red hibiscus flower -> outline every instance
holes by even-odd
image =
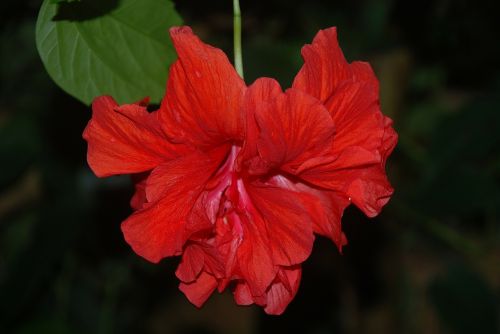
[[[301,277],[301,263],[310,256],[315,234],[329,237],[340,249],[347,242],[341,228],[342,212],[352,202],[370,218],[378,214],[393,192],[384,172],[386,159],[396,144],[397,136],[391,126],[392,121],[380,112],[378,82],[370,66],[362,62],[347,63],[337,42],[336,28],[319,31],[312,44],[301,50],[305,63],[289,89],[283,92],[276,80],[262,77],[247,87],[222,51],[201,42],[187,26],[169,30],[179,58],[171,67],[165,96],[159,109],[151,113],[146,110],[147,101],[120,106],[109,96],[98,97],[92,105],[93,115],[83,135],[88,143],[88,163],[98,177],[131,173],[136,181],[136,192],[130,203],[135,212],[121,224],[124,237],[137,254],[154,263],[168,256],[183,256],[175,274],[181,280],[180,289],[194,305],[201,306],[215,289],[222,291],[228,286],[233,292],[236,303],[243,305],[258,304],[269,314],[281,314],[297,292]]]

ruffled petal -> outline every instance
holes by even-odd
[[[394,191],[390,184],[385,171],[385,166],[387,158],[392,152],[396,145],[398,137],[392,126],[392,121],[389,117],[384,117],[384,122],[385,130],[379,150],[381,157],[381,163],[366,169],[359,173],[362,175],[357,175],[357,179],[350,185],[347,192],[352,199],[353,203],[357,206],[369,217],[373,217],[379,214],[383,207],[388,202]]]
[[[308,211],[313,219],[313,231],[318,234],[327,237],[333,241],[341,252],[343,247],[347,243],[347,239],[342,231],[341,218],[346,207],[350,205],[350,202],[346,195],[332,191],[322,190],[315,189],[304,184],[297,184],[297,188],[301,193],[302,198],[304,205],[307,205]]]
[[[303,91],[315,97],[324,102],[331,96],[343,81],[352,78],[352,71],[349,65],[345,59],[342,51],[339,46],[337,39],[337,29],[335,27],[323,30],[320,30],[314,38],[312,44],[305,45],[302,49],[301,53],[304,60],[304,64],[294,80],[292,87]]]
[[[171,66],[167,86],[167,90],[160,109],[160,118],[164,129],[172,139],[178,142],[187,142],[199,147],[210,147],[229,140],[242,139],[244,127],[241,111],[241,102],[245,89],[244,83],[221,50],[205,44],[195,35],[189,27],[170,28],[170,33],[173,43],[178,55],[178,60]]]
[[[264,185],[248,185],[248,193],[257,210],[265,222],[269,240],[269,246],[272,250],[273,262],[278,265],[289,266],[303,262],[310,254],[312,249],[314,238],[311,220],[306,210],[297,199],[298,195],[291,191],[274,186]]]
[[[267,314],[276,315],[282,314],[295,296],[299,287],[301,278],[301,268],[298,266],[291,268],[281,268],[275,281],[270,287],[266,296],[266,305],[264,310]]]
[[[398,138],[397,134],[392,126],[393,122],[390,118],[384,116],[384,123],[385,129],[384,134],[382,140],[382,144],[379,150],[382,157],[382,167],[385,168],[385,164],[388,157],[392,152],[397,144]]]
[[[358,82],[363,82],[369,84],[375,95],[379,97],[379,82],[375,75],[374,71],[369,63],[360,61],[355,61],[350,64],[353,76],[353,81]]]
[[[289,190],[294,192],[295,200],[301,204],[307,212],[312,222],[312,228],[314,233],[330,238],[336,244],[340,251],[347,241],[341,227],[341,218],[345,209],[350,203],[349,199],[344,194],[315,187],[299,182],[293,182],[288,178],[281,175],[278,175],[271,178],[268,182],[273,185],[281,188]]]
[[[384,118],[380,110],[379,99],[371,85],[367,83],[350,81],[343,84],[331,98],[325,103],[331,114],[336,128],[336,132],[333,145],[334,152],[339,155],[344,149],[355,146],[359,146],[378,155],[385,129]]]
[[[387,202],[392,194],[393,190],[388,181],[381,160],[380,156],[371,152],[358,147],[351,147],[344,150],[336,160],[327,164],[315,166],[300,173],[300,178],[319,187],[332,190],[346,196],[368,216],[371,217],[376,216]]]
[[[136,253],[152,262],[157,262],[165,257],[179,254],[185,241],[193,231],[188,232],[186,228],[186,220],[191,219],[190,213],[202,191],[205,184],[221,162],[227,153],[226,147],[221,147],[208,153],[197,152],[161,165],[153,170],[147,181],[146,195],[150,203],[132,215],[122,223],[122,231],[126,240]]]
[[[87,160],[91,168],[97,176],[102,177],[119,174],[129,174],[142,172],[150,170],[162,163],[185,153],[185,148],[179,145],[175,145],[169,142],[160,129],[156,113],[149,113],[143,104],[133,104],[118,106],[111,96],[101,96],[94,100],[92,106],[93,114],[83,134],[83,138],[88,142]]]
[[[237,304],[240,305],[246,305],[244,306],[250,305],[254,303],[254,300],[250,290],[247,284],[243,281],[240,281],[236,283],[234,291],[233,290],[233,295]]]
[[[179,264],[175,273],[176,275],[182,282],[187,283],[193,282],[198,276],[203,268],[204,264],[204,253],[202,248],[198,244],[194,243],[192,244],[188,244],[184,249],[181,261]]]
[[[196,189],[201,190],[225,158],[229,152],[230,147],[225,145],[204,153],[205,152],[196,151],[187,156],[163,164],[154,169],[147,181],[146,190],[146,195],[149,202],[153,202],[161,198],[166,194],[174,194],[181,197],[183,193],[197,193]]]
[[[330,112],[336,128],[331,153],[336,159],[329,161],[311,161],[301,166],[299,177],[317,186],[332,190],[343,194],[347,197],[367,215],[371,217],[377,215],[389,199],[393,192],[385,174],[385,160],[396,144],[397,136],[391,126],[393,121],[381,114],[378,97],[375,93],[375,89],[367,76],[367,80],[357,82],[347,81],[342,84],[326,103],[326,107]]]
[[[358,174],[353,182],[349,186],[347,193],[351,198],[353,203],[365,213],[369,217],[374,217],[378,215],[385,204],[387,204],[394,191],[389,182],[386,173],[382,166],[375,166],[363,170]]]
[[[185,212],[181,213],[170,207],[172,199],[167,198],[163,200],[146,206],[142,209],[137,211],[122,223],[121,227],[125,240],[137,254],[152,262],[157,263],[164,257],[178,255],[181,251],[186,238],[186,234],[184,229],[185,223]],[[179,203],[182,207],[183,211],[188,211],[189,204]]]
[[[279,315],[283,313],[296,294],[300,285],[301,275],[301,270],[300,266],[296,266],[292,267],[280,267],[274,280],[264,294],[259,296],[252,295],[247,283],[243,281],[238,281],[233,291],[233,295],[237,304],[240,305],[247,305],[256,304],[264,307],[264,311],[268,314],[275,315]]]
[[[260,132],[257,145],[260,158],[271,168],[276,168],[294,174],[300,166],[312,159],[316,160],[321,159],[331,160],[333,158],[328,153],[331,147],[335,129],[334,124],[328,112],[320,101],[298,90],[291,89],[268,103],[260,103],[255,110],[255,115]]]
[[[194,282],[189,283],[185,283],[181,282],[178,288],[185,294],[189,301],[197,307],[201,307],[206,301],[217,287],[217,280],[211,275],[203,271]]]
[[[146,181],[149,176],[149,172],[140,173],[131,175],[132,182],[134,183],[134,192],[133,196],[130,201],[130,205],[132,209],[137,210],[141,209],[146,202],[147,202],[145,189],[146,187]]]
[[[189,241],[184,250],[181,261],[176,271],[176,276],[185,283],[189,283],[195,280],[203,270],[206,272],[217,278],[224,278],[224,264],[222,263],[220,255],[215,247],[213,238],[209,239],[200,239],[195,241],[191,240]]]
[[[266,224],[258,214],[254,213],[242,216],[240,225],[243,232],[243,237],[237,251],[237,262],[239,273],[243,279],[247,282],[252,295],[262,295],[266,290],[275,277],[277,269],[273,262],[272,252],[266,226]]]
[[[241,225],[241,220],[236,213],[232,212],[226,219],[219,218],[215,225],[216,236],[215,239],[215,246],[223,263],[223,273],[226,278],[232,278],[237,264],[237,252],[243,238],[243,229]]]
[[[276,80],[269,78],[258,78],[246,91],[242,109],[246,118],[246,136],[243,148],[238,157],[238,164],[245,163],[250,159],[258,155],[257,146],[257,142],[259,135],[259,129],[255,117],[255,112],[262,104],[271,102],[283,94],[282,90],[279,84]]]

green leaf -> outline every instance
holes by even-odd
[[[176,56],[168,35],[168,28],[175,25],[180,25],[181,21],[170,0],[91,0],[54,4],[49,0],[44,0],[39,13],[36,30],[36,40],[39,53],[48,73],[61,88],[84,103],[89,104],[97,95],[111,95],[120,103],[133,102],[150,95],[152,102],[159,102],[164,94],[169,65],[174,61]]]

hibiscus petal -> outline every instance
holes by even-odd
[[[393,121],[389,117],[384,117],[384,124],[385,128],[384,135],[382,139],[382,144],[379,150],[382,156],[382,165],[385,169],[385,164],[388,157],[392,152],[397,144],[398,136],[392,126]]]
[[[179,254],[186,239],[191,234],[186,229],[186,220],[190,218],[190,213],[205,184],[227,154],[227,147],[221,147],[208,153],[195,152],[185,157],[177,159],[161,165],[153,170],[147,181],[146,195],[150,203],[132,215],[122,223],[122,229],[125,238],[137,254],[152,262],[157,262],[165,257]]]
[[[341,220],[344,210],[350,203],[348,197],[344,194],[315,187],[296,181],[292,181],[288,178],[281,175],[278,175],[271,178],[268,183],[295,192],[296,199],[306,210],[312,221],[313,232],[317,234],[325,236],[329,238],[336,244],[340,251],[342,251],[342,246],[348,243],[341,228]]]
[[[352,202],[362,210],[367,216],[372,217],[378,214],[383,206],[386,204],[393,190],[388,181],[382,164],[380,156],[359,147],[351,147],[344,150],[340,156],[334,161],[327,164],[315,166],[311,169],[305,170],[300,173],[300,178],[319,187],[332,190],[351,198]]]
[[[254,303],[253,297],[250,290],[248,286],[244,281],[239,281],[236,285],[234,290],[233,293],[235,300],[238,305],[250,305]]]
[[[170,207],[172,200],[165,197],[164,200],[151,204],[136,212],[123,222],[121,227],[125,240],[137,254],[152,262],[157,263],[164,257],[177,255],[179,254],[186,239],[186,234],[184,229],[185,221],[183,216]],[[188,211],[187,204],[182,211]]]
[[[301,205],[297,194],[291,191],[274,186],[264,185],[250,185],[247,187],[249,196],[265,222],[274,263],[278,265],[289,266],[303,262],[310,254],[312,249],[314,238],[311,221],[306,209]]]
[[[371,152],[378,152],[384,133],[384,117],[381,112],[378,97],[375,93],[373,87],[369,83],[357,82],[345,82],[330,99],[326,103],[327,108],[331,113],[337,131],[335,135],[333,147],[335,153],[339,154],[343,149],[354,146],[359,146]]]
[[[238,248],[237,254],[238,268],[242,278],[247,282],[252,295],[262,295],[266,290],[273,280],[276,274],[276,268],[273,263],[272,252],[266,228],[266,223],[262,220],[258,214],[254,213],[248,215],[249,217],[244,216],[241,220],[241,226],[243,230],[243,237],[241,243]]]
[[[131,179],[134,184],[135,191],[133,196],[130,201],[130,205],[134,210],[138,210],[142,208],[145,203],[147,202],[145,189],[146,185],[146,181],[149,176],[149,173],[145,172],[143,173],[135,174],[131,175]]]
[[[176,275],[182,282],[187,283],[193,282],[198,276],[203,268],[204,264],[204,253],[202,248],[198,244],[194,243],[186,246],[183,253],[181,261],[179,264],[175,273]]]
[[[173,193],[177,196],[182,196],[182,193],[194,194],[196,189],[201,190],[229,152],[229,146],[221,146],[206,153],[198,151],[196,151],[189,155],[163,164],[154,169],[147,181],[146,191],[146,195],[149,202],[153,202],[163,197],[164,194]]]
[[[313,219],[313,231],[318,234],[330,238],[336,245],[341,252],[346,242],[344,233],[342,232],[341,221],[345,208],[351,204],[347,196],[333,191],[321,190],[315,189],[304,184],[297,184],[297,188],[301,193],[304,205],[307,206],[309,213]]]
[[[171,66],[167,86],[167,90],[160,109],[160,117],[162,125],[168,134],[177,141],[188,142],[196,146],[204,147],[211,146],[232,139],[242,139],[243,129],[244,129],[241,111],[241,102],[245,89],[245,85],[223,52],[218,49],[203,43],[192,31],[189,27],[170,28],[170,33],[173,43],[178,55],[178,60]]]
[[[331,116],[320,101],[298,90],[291,89],[269,103],[261,103],[256,107],[255,114],[260,133],[257,145],[259,154],[263,161],[275,168],[279,168],[288,172],[293,173],[304,163],[311,159],[316,159],[320,157],[326,159],[332,159],[325,153],[330,149],[335,129]]]
[[[388,200],[393,191],[385,175],[385,160],[394,147],[397,140],[397,136],[391,126],[393,122],[380,112],[378,97],[375,93],[373,85],[368,80],[364,82],[345,81],[325,104],[331,113],[337,131],[334,137],[331,153],[337,157],[334,161],[312,161],[301,166],[299,177],[317,186],[333,190],[344,194],[366,214],[371,217],[377,215]]]
[[[185,152],[181,146],[170,143],[160,130],[156,113],[149,113],[143,105],[135,104],[118,106],[111,96],[101,96],[94,100],[92,106],[93,114],[83,134],[83,138],[88,142],[88,148],[87,159],[90,166],[97,176],[102,177],[119,174],[128,174],[146,171]]]
[[[281,267],[278,272],[275,279],[264,294],[259,296],[252,295],[251,291],[245,281],[239,281],[236,285],[233,293],[235,300],[238,305],[250,305],[254,303],[264,307],[265,313],[273,315],[279,315],[283,313],[291,301],[295,296],[299,288],[301,277],[301,270],[300,266],[295,266],[293,267]]]
[[[233,275],[237,260],[237,252],[243,237],[243,229],[241,225],[241,220],[236,213],[233,212],[226,217],[218,219],[215,225],[216,236],[215,239],[215,245],[224,265],[224,276],[230,279]]]
[[[217,280],[211,275],[203,271],[194,282],[190,283],[186,283],[180,282],[179,288],[186,296],[191,303],[198,307],[201,307],[211,295],[217,286]]]
[[[214,238],[196,238],[190,240],[184,250],[182,259],[176,271],[177,278],[186,283],[193,282],[202,270],[217,278],[224,278],[224,265],[221,260],[222,260],[214,244]]]
[[[279,84],[276,80],[269,78],[258,78],[246,91],[242,109],[246,117],[246,137],[243,148],[238,157],[239,164],[244,161],[257,156],[258,153],[257,148],[257,142],[259,135],[259,130],[255,118],[255,112],[258,107],[264,103],[270,102],[283,94],[282,90]]]
[[[368,83],[376,96],[379,96],[379,82],[375,75],[374,71],[369,63],[360,61],[355,61],[350,64],[353,75],[353,81],[357,82],[361,82]]]
[[[276,315],[282,314],[296,294],[300,284],[301,274],[301,268],[297,266],[293,268],[285,268],[281,269],[277,276],[277,280],[272,284],[267,293],[267,301],[264,310],[267,314]]]
[[[337,42],[337,34],[335,28],[318,32],[311,45],[304,46],[302,53],[305,63],[295,79],[293,87],[304,91],[320,99],[331,114],[336,130],[331,153],[338,158],[332,161],[319,158],[310,160],[299,168],[300,177],[316,185],[340,192],[347,196],[369,216],[375,216],[393,193],[384,172],[385,160],[394,147],[398,137],[390,126],[391,121],[380,112],[379,99],[379,84],[369,64],[362,62],[347,63]]]
[[[337,29],[334,27],[324,30],[320,30],[314,38],[312,44],[303,46],[301,53],[304,60],[304,64],[294,80],[292,87],[303,91],[315,97],[324,102],[331,96],[342,82],[352,77],[352,71],[349,65],[345,59],[342,51],[339,46],[337,39]]]
[[[373,217],[379,214],[383,207],[389,200],[394,191],[389,182],[382,166],[374,166],[374,167],[363,170],[350,185],[346,193],[351,197],[353,203],[365,213],[369,217]]]
[[[254,295],[263,295],[268,287],[275,277],[277,268],[273,262],[272,254],[266,223],[254,206],[245,186],[242,180],[238,180],[227,192],[228,198],[232,201],[235,210],[231,214],[227,215],[223,221],[229,225],[233,238],[237,239],[236,263],[234,267],[234,271],[231,276],[235,278],[240,278],[246,281],[253,296]]]

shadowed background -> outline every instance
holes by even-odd
[[[128,205],[132,190],[129,179],[124,176],[100,180],[93,176],[86,163],[86,146],[80,135],[90,117],[89,108],[64,93],[49,79],[36,52],[34,34],[36,17],[41,1],[1,1],[0,7],[0,333],[266,333],[285,332],[318,333],[499,333],[500,253],[500,45],[497,32],[499,6],[492,1],[379,1],[294,1],[290,0],[242,1],[243,23],[243,57],[247,85],[260,76],[275,77],[287,88],[301,65],[300,48],[311,41],[318,29],[337,25],[340,43],[348,60],[370,60],[381,82],[382,111],[393,119],[401,139],[388,164],[388,174],[397,192],[379,217],[370,221],[354,208],[348,209],[342,221],[349,243],[341,256],[332,242],[319,237],[309,260],[304,264],[303,281],[296,297],[282,317],[266,316],[259,307],[236,307],[229,293],[215,294],[200,311],[194,308],[178,290],[174,271],[179,259],[168,259],[155,266],[137,257],[124,242],[119,223],[131,212]],[[182,1],[175,1],[178,12],[203,40],[224,49],[232,60],[232,1]]]

